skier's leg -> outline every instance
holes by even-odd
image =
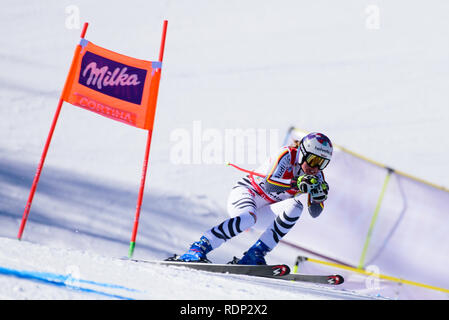
[[[204,235],[210,242],[213,249],[215,249],[228,240],[253,226],[257,220],[256,214],[257,206],[258,205],[255,193],[247,188],[238,186],[233,188],[229,195],[227,204],[228,214],[232,217],[223,221],[223,222],[207,231]]]
[[[291,198],[271,205],[259,208],[258,212],[258,216],[273,216],[277,217],[268,225],[268,227],[253,246],[247,251],[238,263],[241,264],[266,264],[264,256],[276,246],[279,242],[292,228],[298,220],[303,210],[303,206],[299,200],[295,198]]]
[[[226,241],[246,230],[254,225],[257,219],[255,214],[257,206],[257,201],[255,193],[244,187],[238,186],[233,188],[228,199],[228,212],[231,218],[229,218],[205,232],[199,241],[193,243],[189,250],[178,259],[185,261],[207,261],[206,254],[212,250],[217,248]]]
[[[299,219],[303,209],[303,205],[299,200],[295,198],[291,198],[274,204],[263,210],[269,210],[275,213],[276,217],[272,223],[265,231],[259,239],[267,245],[270,251],[276,246],[279,242],[293,227]]]

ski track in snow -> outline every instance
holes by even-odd
[[[2,265],[0,271],[1,299],[157,299],[180,300],[188,299],[197,300],[226,300],[239,299],[248,300],[259,299],[263,300],[294,299],[370,299],[370,297],[323,286],[272,279],[258,278],[243,275],[213,274],[207,272],[146,264],[93,254],[89,252],[49,247],[36,244],[3,238],[0,238],[0,244]],[[15,278],[12,283],[11,277]]]

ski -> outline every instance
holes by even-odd
[[[280,279],[294,281],[307,282],[320,284],[337,285],[344,283],[344,278],[340,275],[319,275],[297,274],[293,274],[295,273],[273,278]]]
[[[256,276],[293,281],[307,282],[312,283],[334,285],[338,285],[344,283],[344,278],[340,275],[318,275],[296,274],[292,274],[288,265],[283,264],[271,265],[249,265],[227,264],[221,264],[201,262],[166,261],[156,260],[141,260],[131,259],[131,261],[158,265],[180,267],[216,273],[221,273]]]
[[[169,261],[136,260],[131,258],[131,261],[138,262],[149,263],[159,265],[179,267],[183,267],[191,269],[199,270],[217,273],[224,273],[246,275],[258,276],[263,277],[281,277],[290,273],[290,269],[288,265],[283,264],[273,265],[249,265],[227,264],[221,264],[198,262]]]

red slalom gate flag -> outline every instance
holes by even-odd
[[[115,120],[143,129],[151,130],[153,126],[161,71],[162,61],[154,62],[136,59],[100,47],[82,38],[77,48],[65,85],[62,96],[63,100],[71,104],[94,112]]]
[[[147,130],[147,140],[142,171],[142,175],[136,207],[136,212],[130,244],[129,257],[133,254],[135,245],[147,171],[160,78],[165,45],[165,41],[168,21],[164,20],[163,29],[158,61],[154,62],[136,59],[97,46],[85,39],[88,23],[85,23],[81,34],[81,41],[76,47],[74,55],[64,87],[56,109],[46,142],[34,178],[23,214],[17,238],[21,240],[30,211],[32,203],[61,109],[64,101],[76,106],[95,112],[104,116],[130,125]]]

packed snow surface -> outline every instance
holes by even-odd
[[[334,142],[389,166],[445,187],[449,187],[447,128],[449,118],[447,86],[449,76],[448,1],[413,2],[403,0],[380,1],[259,1],[125,1],[4,1],[0,16],[0,299],[368,299],[377,297],[342,287],[336,287],[145,265],[122,259],[128,252],[147,133],[67,104],[63,106],[22,241],[15,240],[35,172],[83,23],[90,22],[86,38],[98,45],[139,59],[157,60],[163,19],[169,20],[163,68],[144,199],[134,257],[141,259],[163,259],[175,253],[181,253],[206,230],[226,218],[227,194],[242,173],[223,164],[233,160],[252,170],[256,165],[248,155],[262,151],[253,145],[243,149],[243,159],[239,162],[224,141],[228,131],[253,130],[274,145],[280,145],[287,128],[292,125],[310,131],[324,131]],[[210,254],[210,260],[222,263],[242,254],[259,236],[254,232],[246,232]],[[267,258],[268,262],[293,264],[299,251],[280,245]],[[180,159],[174,150],[182,137],[191,153]],[[210,138],[216,137],[220,152],[211,154]]]

